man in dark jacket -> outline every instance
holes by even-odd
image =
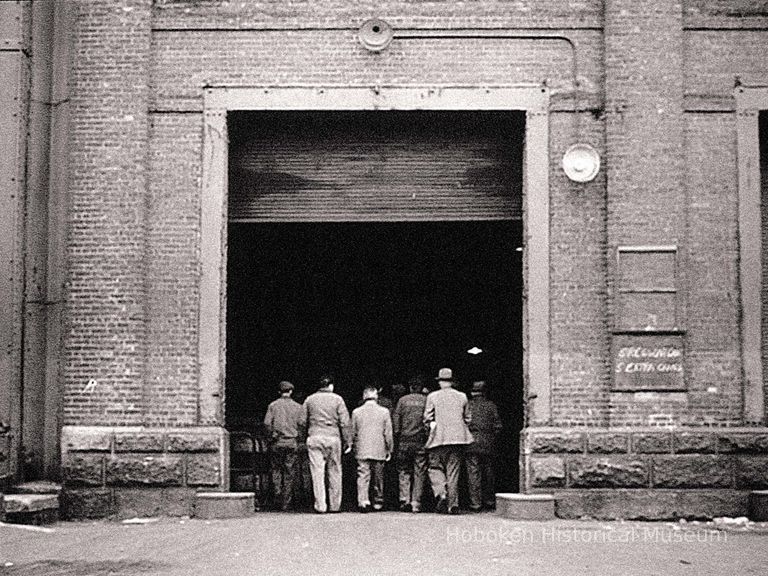
[[[342,397],[334,393],[333,379],[329,376],[325,376],[320,379],[319,390],[307,398],[303,405],[302,428],[306,430],[307,439],[306,443],[310,465],[314,497],[314,508],[317,513],[339,512],[342,496],[342,481],[341,454],[351,452],[349,424],[349,414]],[[326,478],[327,476],[328,501],[326,501]]]
[[[471,394],[470,407],[472,415],[472,420],[469,426],[474,438],[474,442],[468,446],[465,458],[469,491],[470,510],[479,511],[482,506],[491,509],[495,508],[495,481],[494,460],[496,456],[496,440],[502,428],[502,424],[495,404],[486,397],[486,385],[484,381],[478,381],[473,383]]]
[[[396,460],[398,476],[400,511],[420,512],[422,497],[427,467],[427,459],[425,446],[426,434],[423,419],[426,397],[421,393],[423,384],[420,378],[412,378],[409,383],[410,393],[399,399],[393,415],[393,427],[397,449]]]
[[[441,368],[437,379],[441,389],[430,393],[427,397],[424,414],[424,423],[430,428],[426,447],[428,451],[429,466],[428,473],[433,491],[437,499],[436,510],[441,513],[459,514],[458,483],[465,447],[474,441],[468,425],[471,421],[471,414],[469,404],[465,394],[453,388],[453,376],[450,368]]]
[[[273,505],[283,510],[287,510],[291,506],[295,485],[294,481],[296,468],[299,427],[303,408],[291,398],[294,388],[293,384],[287,381],[283,381],[279,383],[280,398],[269,404],[265,417],[264,422],[270,441],[270,459],[273,494]]]

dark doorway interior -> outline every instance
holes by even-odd
[[[491,384],[491,397],[498,404],[505,426],[499,463],[498,490],[518,491],[518,440],[522,422],[522,251],[522,224],[518,221],[477,221],[471,222],[329,223],[274,224],[230,223],[228,237],[226,416],[230,429],[257,427],[282,378],[294,382],[299,400],[312,391],[320,373],[332,372],[350,411],[357,405],[363,385],[379,383],[391,397],[394,384],[404,384],[414,374],[423,374],[431,385],[439,367],[452,366],[465,391],[474,379],[486,379]],[[474,345],[484,350],[476,356],[466,353]]]

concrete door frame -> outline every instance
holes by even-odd
[[[546,87],[535,85],[497,87],[411,86],[324,86],[261,87],[209,87],[205,89],[203,146],[200,256],[201,262],[198,356],[199,368],[199,425],[224,425],[224,389],[226,326],[227,189],[228,157],[227,114],[231,111],[296,111],[433,110],[475,111],[486,110],[526,112],[524,168],[524,310],[523,335],[526,426],[546,426],[550,419],[550,387],[549,206],[549,93]]]
[[[765,312],[762,308],[762,298],[763,282],[762,278],[763,262],[760,157],[759,128],[759,111],[768,111],[768,86],[763,85],[754,87],[742,85],[735,89],[738,169],[739,208],[738,213],[739,245],[739,275],[741,302],[741,336],[744,391],[744,421],[749,424],[765,425],[766,420],[764,390],[764,370],[762,354],[762,317]]]

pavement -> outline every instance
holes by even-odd
[[[591,520],[511,521],[489,513],[453,516],[384,512],[364,515],[352,512],[326,515],[260,512],[244,519],[203,520],[183,518],[137,519],[132,522],[62,522],[44,527],[29,527],[0,524],[0,575],[71,576],[182,575],[229,576],[262,574],[277,575],[396,574],[553,576],[714,575],[768,575],[768,527],[757,529],[737,524],[609,522]]]

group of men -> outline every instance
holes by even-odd
[[[477,511],[495,506],[493,457],[497,437],[502,427],[497,408],[486,396],[485,382],[472,383],[471,400],[455,387],[451,368],[441,368],[436,379],[440,388],[426,395],[420,378],[411,380],[409,393],[399,399],[392,410],[374,386],[363,389],[363,403],[353,410],[351,419],[342,397],[335,393],[333,379],[324,375],[317,390],[300,405],[292,399],[293,385],[285,380],[279,384],[280,397],[269,405],[264,422],[271,439],[271,471],[274,503],[284,511],[291,507],[299,441],[305,437],[314,497],[314,510],[318,513],[339,512],[342,499],[342,455],[353,451],[357,462],[357,504],[360,512],[383,509],[385,468],[394,455],[397,470],[399,507],[401,511],[421,512],[426,476],[430,480],[436,512],[459,514],[459,480],[462,463],[466,466],[470,510]]]

